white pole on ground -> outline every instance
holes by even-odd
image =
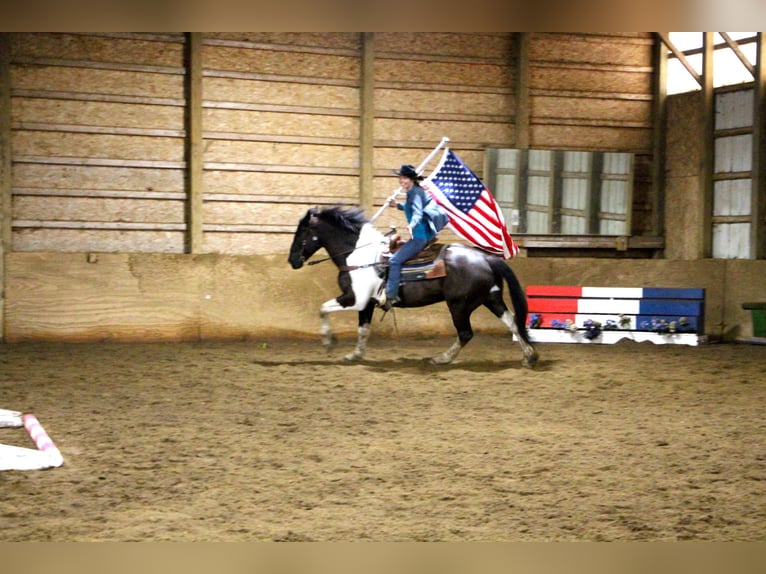
[[[22,413],[20,412],[3,409],[0,409],[0,427],[18,427],[22,426],[22,419],[21,421]]]
[[[0,444],[0,470],[38,470],[61,466],[64,462],[61,453],[35,416],[31,414],[23,414],[19,412],[0,409],[0,427],[19,427],[24,426],[37,447],[37,450],[9,445]]]

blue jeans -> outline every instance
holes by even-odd
[[[389,273],[386,288],[386,297],[390,299],[398,296],[399,285],[400,281],[402,264],[407,260],[418,254],[427,244],[429,240],[414,238],[403,244],[395,254],[389,259]]]

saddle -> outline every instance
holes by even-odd
[[[402,265],[401,278],[401,282],[414,281],[439,278],[446,276],[446,268],[443,255],[447,245],[440,243],[433,239],[418,253],[413,257],[409,259]],[[382,255],[382,262],[387,263],[388,258],[397,251],[404,242],[399,234],[394,234],[389,241],[389,252]]]

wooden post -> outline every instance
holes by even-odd
[[[187,222],[186,252],[192,254],[202,252],[204,239],[202,223],[203,193],[203,152],[202,105],[202,33],[198,32],[186,33],[187,73],[186,77],[187,111],[186,123],[187,133],[187,190],[186,208]]]
[[[516,192],[517,200],[517,208],[519,211],[519,222],[518,233],[528,233],[528,183],[529,177],[528,173],[529,153],[528,148],[520,148],[518,157],[517,176],[517,188]]]
[[[766,149],[766,43],[763,32],[757,32],[757,48],[755,74],[753,140],[752,178],[751,237],[751,258],[756,259],[766,258],[766,158],[764,158],[764,149]]]
[[[530,32],[522,32],[515,34],[516,41],[517,63],[516,92],[515,96],[516,102],[515,125],[514,133],[515,137],[515,147],[519,149],[528,149],[530,145],[530,90],[529,85],[530,67],[529,63],[530,51]]]
[[[6,282],[6,275],[5,264],[6,254],[10,253],[12,242],[11,228],[12,224],[11,177],[12,162],[11,157],[11,96],[10,73],[10,33],[0,33],[0,341],[5,341],[5,319],[4,315]]]
[[[553,151],[551,177],[552,177],[551,186],[551,208],[550,206],[551,219],[550,232],[554,234],[561,234],[562,225],[563,184],[564,152],[559,150]]]
[[[528,233],[527,193],[528,177],[528,151],[530,144],[530,105],[529,82],[530,70],[529,61],[531,32],[519,32],[514,34],[516,53],[516,65],[515,100],[516,106],[514,118],[514,147],[520,150],[518,161],[518,171],[516,180],[517,188],[517,207],[519,214],[518,234]]]
[[[363,32],[362,37],[362,63],[360,87],[360,123],[359,132],[360,136],[359,145],[360,163],[359,202],[361,207],[367,211],[372,209],[374,202],[374,188],[373,184],[374,174],[374,63],[375,56],[373,32]]]
[[[700,223],[701,227],[701,240],[699,256],[703,258],[712,257],[712,225],[713,203],[714,122],[713,56],[714,52],[714,32],[703,32],[703,65],[701,98],[703,131],[702,151],[699,176],[700,180],[701,202],[702,210]]]
[[[652,118],[653,145],[651,170],[652,174],[651,219],[651,231],[654,236],[663,236],[665,228],[665,170],[666,126],[667,74],[668,64],[667,49],[659,36],[655,36],[653,49],[654,75]]]
[[[604,154],[601,152],[591,152],[591,158],[588,182],[589,186],[587,209],[587,234],[600,235],[600,217],[602,178],[604,159]]]

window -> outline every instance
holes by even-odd
[[[759,256],[758,242],[762,242],[760,200],[757,196],[760,192],[754,186],[756,171],[762,168],[754,148],[756,141],[756,107],[754,81],[756,73],[757,55],[761,32],[713,32],[712,70],[713,100],[712,183],[711,230],[712,244],[711,254],[714,258],[731,259],[751,259]],[[660,34],[669,52],[667,93],[672,94],[702,89],[703,32],[673,32],[668,35]]]
[[[633,155],[629,153],[507,149],[487,149],[488,171],[487,182],[501,208],[512,233],[523,234],[598,235],[621,236],[630,234],[630,208],[632,201],[633,175]]]
[[[713,178],[712,255],[716,258],[751,258],[752,190],[753,133],[754,89],[722,92],[715,95],[715,124]]]

